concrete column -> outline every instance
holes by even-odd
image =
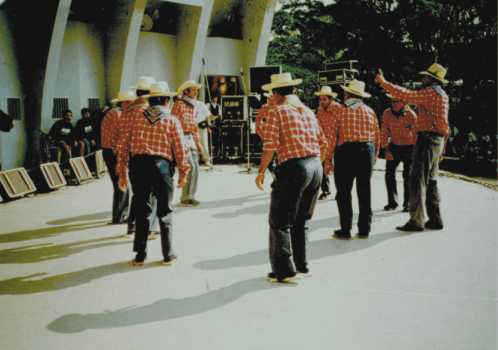
[[[135,84],[133,77],[134,75],[134,67],[143,16],[147,0],[118,0],[116,5],[114,18],[107,39],[106,66],[107,96],[108,99],[115,97],[120,90],[126,89]]]
[[[184,81],[190,79],[197,80],[201,72],[202,58],[206,41],[210,19],[212,11],[214,0],[205,0],[201,6],[182,6],[179,23],[179,28],[177,36],[177,67],[176,84],[175,88]]]
[[[249,87],[249,67],[264,65],[266,60],[268,46],[271,33],[271,29],[273,18],[278,0],[244,0],[242,29],[244,46],[244,77],[246,86]]]

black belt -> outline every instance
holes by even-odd
[[[441,134],[436,132],[430,131],[420,131],[416,134],[424,136],[430,136],[428,137],[435,136],[443,137],[445,136]]]

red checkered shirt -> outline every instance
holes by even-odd
[[[264,133],[268,118],[269,114],[270,107],[267,103],[259,109],[257,114],[255,124],[256,122],[256,133],[262,140],[264,137]]]
[[[332,101],[326,109],[319,107],[317,111],[317,117],[320,125],[327,139],[331,139],[336,122],[337,116],[339,112],[340,104],[334,101]]]
[[[183,129],[185,135],[191,134],[193,138],[198,150],[202,149],[199,133],[199,129],[196,120],[195,111],[195,107],[184,101],[179,99],[175,102],[171,111],[171,114],[177,118],[180,122]]]
[[[269,151],[276,152],[279,165],[290,159],[311,156],[320,156],[321,148],[327,147],[327,141],[314,113],[308,107],[293,107],[285,103],[274,108],[270,109],[263,137],[263,149],[265,152]]]
[[[183,133],[181,125],[177,119],[169,115],[167,111],[163,110],[164,116],[156,121],[152,122],[145,116],[147,112],[157,111],[157,108],[135,108],[127,114],[129,119],[120,135],[116,170],[119,177],[126,176],[128,165],[130,155],[156,155],[169,160],[175,160],[177,164],[181,178],[187,175],[190,169],[187,159],[187,150],[184,146],[183,141]]]
[[[101,126],[101,147],[104,148],[111,149],[117,152],[117,146],[119,134],[119,130],[122,125],[122,111],[118,108],[113,108],[105,114]]]
[[[395,98],[414,105],[417,107],[417,132],[426,131],[434,132],[447,137],[449,133],[448,112],[449,114],[449,100],[448,96],[440,86],[431,86],[418,90],[409,90],[386,81],[381,84],[385,91],[389,93]]]
[[[394,115],[391,108],[385,110],[382,117],[381,128],[381,147],[386,148],[390,142],[396,145],[414,145],[416,141],[416,122],[417,116],[414,111],[406,107],[405,111],[402,115],[398,117]]]
[[[339,105],[338,109],[337,119],[331,142],[329,153],[331,157],[335,151],[336,145],[340,145],[351,142],[370,142],[374,143],[377,151],[378,152],[380,145],[380,131],[377,117],[374,111],[368,106],[358,99],[350,99],[346,102],[346,106]]]

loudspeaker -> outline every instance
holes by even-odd
[[[36,188],[32,180],[29,176],[25,168],[18,168],[0,172],[0,188],[1,196],[7,199],[12,199],[21,197],[36,191]]]
[[[85,157],[74,157],[76,158],[71,158],[69,161],[71,169],[78,184],[82,184],[82,183],[93,179],[92,173],[91,172],[84,158]]]
[[[39,192],[47,192],[63,187],[67,185],[66,179],[65,179],[57,161],[49,163],[41,164],[39,168],[34,170],[31,175],[34,181]]]
[[[97,150],[95,153],[96,174],[97,178],[99,178],[103,176],[107,171],[107,169],[103,156],[103,151],[101,150]]]

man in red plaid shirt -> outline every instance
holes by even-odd
[[[188,156],[188,160],[191,170],[188,176],[187,182],[183,189],[180,201],[185,206],[198,206],[200,202],[195,199],[195,195],[197,191],[199,172],[199,155],[204,155],[205,153],[200,137],[200,133],[196,118],[196,99],[201,85],[192,80],[184,82],[178,89],[178,93],[182,96],[174,103],[171,114],[179,120],[182,126],[184,134],[184,141],[190,151]]]
[[[381,71],[376,77],[376,82],[388,93],[394,97],[416,106],[418,113],[416,128],[417,135],[410,179],[410,220],[404,225],[396,228],[403,231],[422,231],[426,229],[438,230],[443,229],[443,223],[440,211],[440,197],[437,185],[437,177],[439,169],[439,161],[443,154],[445,142],[449,134],[448,114],[449,108],[449,98],[442,86],[447,82],[445,78],[448,69],[434,62],[427,70],[420,73],[423,77],[422,82],[423,87],[419,90],[409,90],[386,81]],[[429,220],[425,223],[424,204],[426,208]]]
[[[351,192],[355,179],[359,205],[358,238],[368,238],[371,228],[372,215],[371,202],[371,176],[380,145],[380,134],[377,117],[374,111],[364,103],[363,99],[371,97],[369,93],[365,92],[365,82],[353,80],[343,87],[345,106],[340,106],[331,142],[329,157],[334,157],[334,177],[337,193],[336,199],[339,211],[341,228],[334,232],[334,237],[340,239],[350,239],[353,214]]]
[[[384,208],[385,211],[394,210],[398,207],[398,199],[396,177],[396,171],[399,164],[403,162],[403,183],[404,187],[403,208],[403,212],[408,212],[409,198],[409,180],[413,150],[416,139],[416,113],[407,105],[402,101],[388,95],[391,100],[391,107],[385,110],[382,117],[381,130],[381,147],[386,150],[385,154],[386,164],[385,179],[388,197],[388,203]]]
[[[337,93],[333,92],[329,86],[323,86],[319,92],[315,92],[315,96],[318,96],[319,100],[319,107],[317,111],[317,115],[318,121],[328,141],[332,138],[332,133],[334,129],[340,104],[334,100],[337,96]],[[330,183],[329,176],[324,173],[321,186],[322,192],[319,197],[319,200],[324,200],[331,194],[330,189]]]
[[[296,275],[296,271],[305,275],[309,272],[306,254],[306,248],[307,240],[305,230],[305,222],[312,218],[323,174],[320,157],[326,150],[328,144],[313,112],[303,104],[299,100],[293,93],[293,87],[301,83],[302,79],[293,79],[289,73],[271,75],[271,84],[266,84],[262,88],[267,91],[272,90],[274,96],[275,108],[270,110],[263,137],[263,154],[256,182],[257,187],[263,190],[265,172],[276,151],[279,166],[272,187],[269,221],[270,227],[270,244],[269,248],[272,271],[268,276],[271,282],[290,282]]]
[[[109,172],[110,177],[113,185],[112,224],[120,224],[124,222],[128,214],[129,206],[129,190],[121,191],[118,184],[118,177],[116,173],[117,153],[117,147],[119,134],[118,133],[123,124],[122,113],[137,97],[134,93],[127,91],[122,91],[118,93],[118,97],[111,102],[118,105],[106,113],[103,119],[100,130],[101,134],[101,145],[103,153],[103,157]]]
[[[119,148],[117,170],[119,177],[120,187],[127,188],[127,177],[128,159],[131,154],[129,175],[136,200],[136,231],[134,243],[134,249],[136,256],[133,262],[134,265],[143,265],[147,255],[146,250],[147,239],[152,211],[149,201],[152,192],[157,199],[157,216],[159,221],[164,265],[170,265],[176,258],[172,245],[172,231],[171,222],[173,209],[172,204],[174,188],[173,182],[174,162],[176,162],[179,172],[178,188],[184,187],[190,167],[186,161],[187,153],[183,143],[183,132],[179,121],[171,116],[167,108],[170,98],[176,94],[169,91],[168,85],[163,81],[152,85],[150,94],[146,96],[151,107],[135,109],[129,116],[130,120],[123,132],[123,137]]]

